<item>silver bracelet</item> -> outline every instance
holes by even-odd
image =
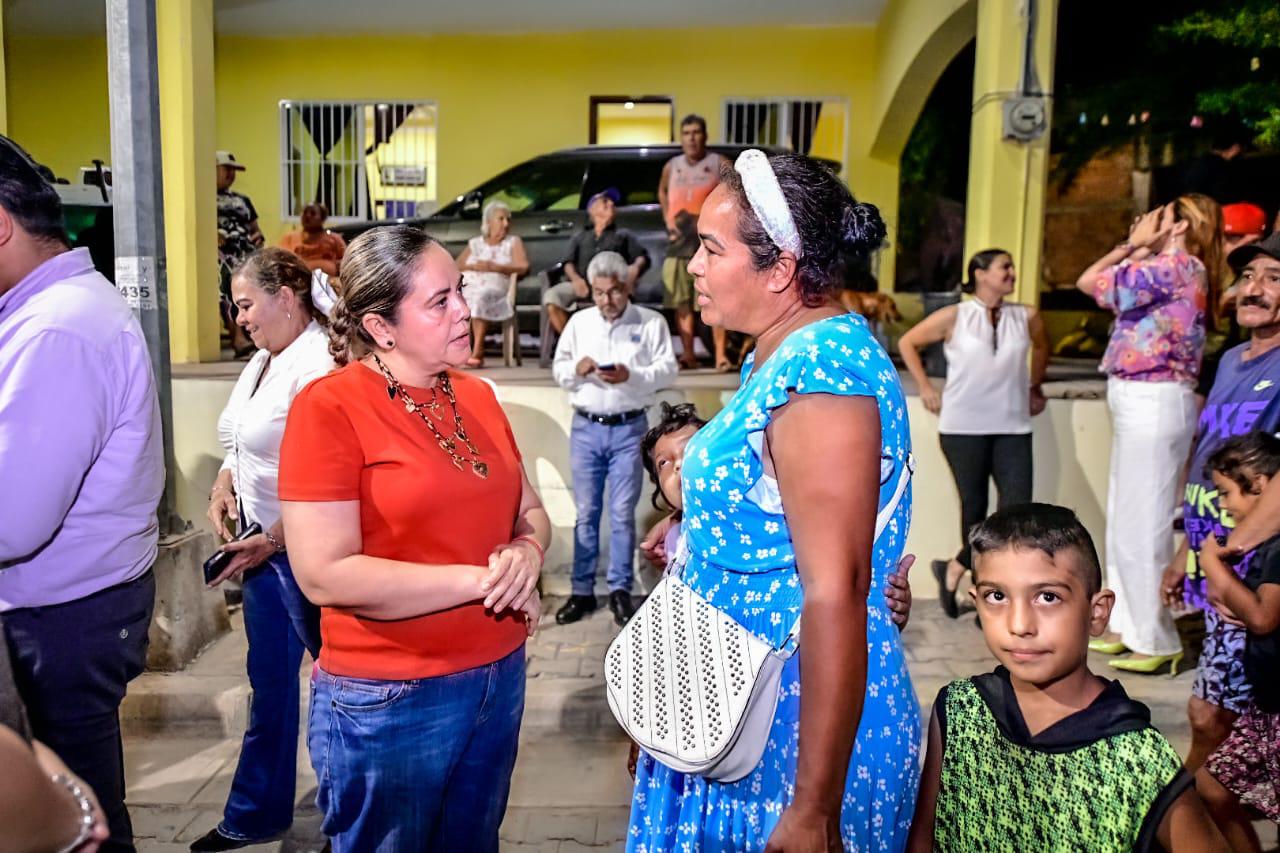
[[[81,847],[91,837],[95,823],[92,803],[85,792],[77,782],[64,774],[59,773],[52,776],[52,781],[64,787],[76,799],[80,814],[78,818],[79,832],[73,841],[60,849],[59,853],[71,853]]]
[[[268,530],[263,534],[268,541],[274,548],[278,552],[284,552],[286,549],[284,543],[278,539]]]

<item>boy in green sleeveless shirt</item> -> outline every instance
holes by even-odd
[[[1228,849],[1198,797],[1176,751],[1152,725],[1147,707],[1128,698],[1121,684],[1095,676],[1087,667],[1087,641],[1105,630],[1114,600],[1113,592],[1102,589],[1098,556],[1089,534],[1071,510],[1043,504],[1030,504],[999,511],[973,530],[974,598],[988,647],[1001,665],[992,673],[955,681],[943,688],[934,705],[925,764],[909,845],[911,851],[1171,851],[1224,851]]]

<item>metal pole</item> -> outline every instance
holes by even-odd
[[[108,67],[112,156],[116,283],[137,314],[150,352],[160,403],[166,476],[165,489],[158,511],[161,536],[180,532],[182,524],[175,511],[175,461],[173,439],[166,263],[164,236],[155,0],[106,0]]]

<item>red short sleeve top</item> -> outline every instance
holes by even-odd
[[[522,496],[521,460],[508,422],[491,388],[482,379],[449,373],[464,427],[490,469],[487,479],[457,468],[420,418],[389,398],[384,378],[363,364],[354,363],[312,382],[296,397],[289,414],[281,450],[279,489],[282,502],[359,501],[363,552],[369,556],[416,563],[486,565],[492,549],[511,540]],[[518,614],[491,615],[480,601],[406,620],[378,621],[322,607],[320,666],[335,675],[398,680],[438,676],[473,668],[503,658],[526,641],[526,629]],[[453,432],[451,411],[441,395],[444,436]],[[431,398],[430,389],[407,388],[412,397],[422,403]]]

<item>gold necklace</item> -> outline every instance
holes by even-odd
[[[402,399],[406,412],[418,415],[428,427],[438,444],[450,457],[456,468],[464,471],[469,464],[472,473],[483,479],[487,478],[489,471],[488,465],[481,460],[479,450],[466,433],[449,377],[444,371],[438,374],[437,385],[432,388],[432,399],[426,403],[420,403],[412,399],[400,382],[396,379],[378,356],[374,353],[373,358],[388,384],[387,392],[390,400],[394,401],[398,395]],[[441,405],[437,397],[437,389],[443,392],[452,410],[455,430],[453,436],[446,437],[440,431],[431,415],[444,420],[440,413]],[[457,443],[459,439],[473,458],[469,461],[458,452]]]

